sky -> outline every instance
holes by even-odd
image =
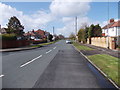
[[[107,24],[107,19],[113,18],[116,20],[118,20],[118,2],[110,2],[109,5],[109,18],[108,17],[108,2],[61,2],[61,0],[54,0],[51,2],[1,2],[0,5],[0,23],[2,27],[6,27],[7,22],[8,24],[8,19],[10,19],[10,17],[15,16],[19,19],[21,23],[25,28],[24,30],[25,32],[29,31],[33,29],[35,30],[40,29],[50,32],[52,35],[52,31],[53,25],[55,28],[55,33],[58,34],[63,34],[64,36],[68,36],[72,33],[75,33],[75,19],[76,15],[78,18],[77,23],[78,21],[78,31],[82,26],[84,24],[90,25],[93,24],[100,24],[102,27]]]

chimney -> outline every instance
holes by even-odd
[[[109,23],[113,23],[114,21],[114,19],[110,19],[109,22]]]

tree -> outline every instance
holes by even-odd
[[[7,33],[12,34],[10,33],[14,33],[19,36],[23,35],[24,31],[22,30],[24,30],[24,26],[22,26],[20,22],[17,18],[17,17],[14,16],[10,18],[8,23],[7,26],[9,28],[6,29]]]
[[[101,37],[102,35],[102,30],[100,26],[99,25],[98,23],[97,25],[95,25],[94,31],[94,35],[92,36],[97,37]]]
[[[53,37],[51,34],[49,34],[48,38],[51,42]]]
[[[78,41],[81,42],[81,40],[84,44],[86,42],[85,37],[85,30],[84,29],[80,29],[78,33]]]
[[[65,37],[61,34],[57,36],[60,38],[58,39],[64,39]]]
[[[101,37],[102,35],[102,30],[100,26],[98,25],[100,24],[94,25],[92,24],[89,29],[88,34],[89,38],[94,37]]]
[[[86,26],[85,29],[85,39],[87,43],[88,34],[89,28],[89,27]]]
[[[75,40],[76,38],[75,34],[73,33],[71,33],[69,37],[69,39]]]
[[[93,33],[94,35],[94,28],[95,28],[93,24],[89,27],[88,34],[89,39],[90,38],[94,36]]]

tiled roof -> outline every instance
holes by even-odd
[[[119,21],[115,22],[111,27],[120,27],[120,19]]]
[[[111,27],[115,22],[108,24],[101,29],[106,29]]]
[[[120,20],[116,21],[118,22],[114,22],[107,25],[102,28],[103,29],[105,29],[115,27],[120,27]]]

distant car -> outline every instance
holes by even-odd
[[[71,44],[72,42],[70,40],[66,40],[66,44]]]

